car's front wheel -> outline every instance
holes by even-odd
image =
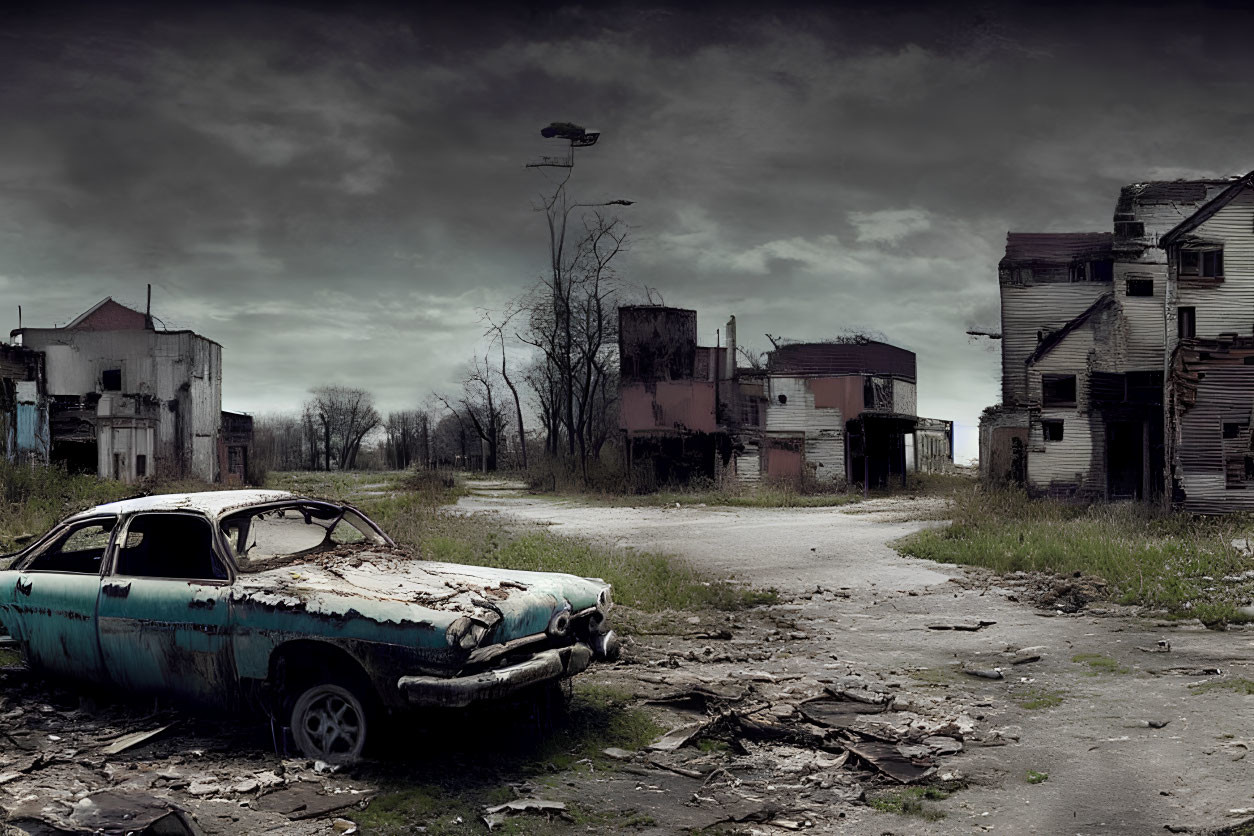
[[[360,758],[365,746],[368,730],[368,714],[364,702],[349,688],[333,683],[321,683],[307,688],[302,692],[293,705],[290,721],[290,727],[297,746],[306,757],[330,763],[352,763]]]

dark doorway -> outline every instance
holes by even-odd
[[[1107,497],[1112,500],[1129,499],[1139,499],[1143,498],[1144,462],[1145,451],[1143,422],[1109,422],[1107,426]]]

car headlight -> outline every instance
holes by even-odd
[[[478,646],[488,632],[488,626],[468,617],[464,616],[455,620],[446,630],[446,640],[449,646],[466,651],[472,650]]]
[[[596,604],[597,611],[603,616],[607,615],[613,605],[611,587],[607,586],[598,593]]]
[[[549,636],[557,638],[565,636],[569,630],[571,621],[571,614],[569,609],[563,609],[553,614],[546,629]]]

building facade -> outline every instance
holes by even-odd
[[[150,316],[106,298],[63,327],[18,329],[11,336],[26,351],[41,355],[44,368],[50,443],[47,458],[76,472],[93,472],[102,477],[134,482],[155,476],[219,481],[223,473],[222,460],[232,454],[220,448],[223,423],[221,345],[188,330],[157,330]],[[234,447],[240,447],[239,432],[234,433]]]
[[[1124,186],[1116,203],[1112,233],[1010,234],[999,270],[1002,319],[1002,403],[986,411],[981,421],[981,471],[987,480],[1021,482],[1033,493],[1084,500],[1146,499],[1206,513],[1254,507],[1254,493],[1246,502],[1245,486],[1254,486],[1254,455],[1246,475],[1253,377],[1244,378],[1245,353],[1254,341],[1254,195],[1249,177],[1142,183]]]
[[[918,432],[915,354],[902,348],[871,340],[785,344],[768,353],[762,368],[737,366],[735,316],[725,325],[725,346],[697,346],[696,311],[658,306],[620,307],[620,421],[629,470],[656,484],[687,481],[694,477],[743,483],[824,483],[836,488],[855,484],[881,488],[904,480],[909,469],[940,470],[952,465],[952,423],[927,420],[922,436]]]

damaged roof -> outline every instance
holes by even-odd
[[[1113,258],[1113,234],[1108,232],[1036,233],[1026,233],[1008,232],[1004,262],[1021,262],[1056,264],[1067,264],[1079,260],[1097,260]]]
[[[1070,334],[1080,328],[1090,319],[1098,313],[1118,307],[1118,303],[1113,293],[1107,292],[1098,297],[1091,306],[1073,319],[1057,330],[1044,337],[1025,361],[1025,365],[1031,365],[1045,355]]]
[[[1176,226],[1163,235],[1159,242],[1160,247],[1165,248],[1175,242],[1183,235],[1195,229],[1227,205],[1254,181],[1254,170],[1242,177],[1236,179],[1225,189]]]
[[[87,510],[75,516],[85,516],[103,514],[129,514],[144,511],[196,511],[215,517],[228,511],[256,504],[298,498],[290,492],[274,490],[228,490],[156,495],[139,497],[103,504]]]

